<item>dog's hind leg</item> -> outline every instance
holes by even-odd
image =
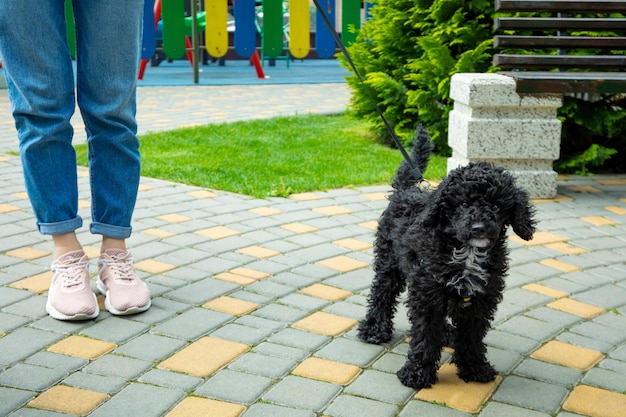
[[[399,296],[405,288],[405,281],[402,275],[397,268],[393,268],[382,273],[379,268],[373,281],[370,294],[368,301],[368,309],[365,319],[361,321],[358,327],[358,336],[363,340],[369,343],[378,344],[387,342],[392,338],[393,330],[393,320],[397,307],[397,301]]]

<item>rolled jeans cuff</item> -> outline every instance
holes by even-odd
[[[37,226],[40,233],[46,235],[57,235],[69,233],[74,231],[83,226],[83,222],[81,217],[76,217],[73,219],[59,222],[49,223],[37,223]]]
[[[101,223],[96,222],[92,222],[90,226],[90,230],[92,234],[97,234],[101,235],[115,239],[125,239],[129,238],[132,232],[132,227],[127,227],[117,226]]]

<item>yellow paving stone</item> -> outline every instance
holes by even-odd
[[[351,238],[347,238],[345,239],[337,240],[332,242],[333,244],[347,248],[355,251],[359,251],[371,248],[373,245],[369,242],[365,242],[357,239]]]
[[[176,213],[172,213],[170,214],[163,215],[155,217],[158,219],[166,222],[175,224],[176,223],[181,223],[193,220],[193,219],[187,216],[181,215]]]
[[[532,202],[536,204],[555,202],[573,201],[573,198],[566,196],[558,194],[553,198],[543,198],[531,199]]]
[[[316,262],[316,264],[335,270],[341,272],[347,272],[362,268],[369,266],[367,263],[343,255],[335,257]]]
[[[293,327],[299,329],[308,331],[319,334],[330,336],[336,336],[345,332],[358,323],[357,320],[323,312],[316,312],[304,318],[293,324]]]
[[[595,182],[596,182],[603,185],[626,185],[626,178],[610,178],[608,179],[596,179]]]
[[[289,198],[296,201],[305,201],[318,200],[322,198],[321,196],[310,192],[304,192],[306,193],[302,193],[292,194],[289,197]]]
[[[51,281],[52,275],[52,271],[42,273],[11,283],[10,287],[22,289],[30,291],[36,293],[40,294],[48,291]]]
[[[0,214],[4,214],[7,213],[22,210],[19,207],[8,204],[0,204]]]
[[[30,247],[25,247],[7,251],[5,255],[18,258],[26,260],[32,260],[44,257],[50,255],[50,252]]]
[[[149,259],[147,260],[141,261],[134,264],[135,268],[144,271],[154,274],[158,274],[166,272],[172,270],[176,268],[176,266],[171,264],[159,261]]]
[[[378,222],[376,221],[371,221],[367,222],[364,222],[359,224],[359,226],[376,231],[378,227]]]
[[[531,284],[523,285],[522,289],[530,291],[544,295],[554,298],[560,298],[567,297],[569,294],[565,292],[558,290],[539,284],[533,283],[529,283]]]
[[[154,188],[145,184],[140,184],[138,188],[139,193],[140,192],[144,192],[149,191],[153,189]]]
[[[86,209],[91,207],[91,203],[89,200],[81,199],[79,200],[78,201],[78,207],[81,209]]]
[[[266,278],[270,276],[269,273],[244,267],[238,267],[229,271],[232,273],[250,278],[256,280],[261,280]]]
[[[62,385],[58,385],[51,388],[29,402],[29,406],[35,408],[82,416],[88,414],[109,398],[107,394]]]
[[[197,397],[186,397],[169,412],[164,417],[239,417],[247,408],[238,404]]]
[[[5,162],[9,161],[9,158],[2,156],[0,156],[0,162]]]
[[[559,365],[584,371],[589,369],[600,361],[603,357],[602,353],[594,350],[573,345],[556,340],[552,340],[547,343],[536,350],[531,354],[531,358]]]
[[[415,398],[425,401],[441,404],[445,404],[447,407],[473,414],[479,412],[484,402],[488,400],[495,390],[502,378],[498,375],[495,380],[488,383],[471,382],[467,383],[457,377],[457,367],[453,364],[447,363],[442,365],[438,372],[438,382],[428,389],[421,389],[415,396]]]
[[[216,240],[241,234],[242,233],[238,231],[224,226],[218,226],[196,231],[195,233],[201,236],[206,237],[210,239]]]
[[[282,211],[274,208],[268,207],[257,207],[259,208],[255,208],[248,210],[249,212],[263,216],[270,216],[280,214],[282,213]]]
[[[227,364],[233,361],[249,349],[247,345],[240,343],[214,338],[215,337],[206,336],[189,345],[180,351],[159,364],[157,368],[179,372],[199,377],[207,377],[215,372]]]
[[[212,300],[204,304],[203,307],[228,314],[239,316],[252,312],[259,307],[259,304],[227,296],[223,296]]]
[[[563,298],[547,304],[548,307],[574,315],[587,319],[590,319],[602,314],[606,311],[602,308],[592,305],[568,298]]]
[[[532,240],[526,241],[522,239],[515,235],[510,236],[508,240],[528,246],[538,246],[543,245],[560,242],[565,242],[569,239],[549,232],[540,231],[535,233]]]
[[[336,205],[331,205],[333,206],[329,206],[313,208],[313,211],[327,216],[331,216],[347,214],[351,214],[352,210],[348,209],[348,208]]]
[[[297,366],[292,372],[292,374],[303,377],[322,381],[340,385],[346,385],[352,382],[355,377],[361,372],[361,368],[357,366],[319,358],[308,358]]]
[[[361,194],[361,197],[365,198],[372,201],[379,201],[388,199],[389,193],[385,192],[376,192],[372,193],[367,193]]]
[[[614,392],[594,387],[583,385],[578,385],[572,390],[562,406],[566,410],[581,415],[592,417],[624,417],[626,414],[626,395],[622,393]]]
[[[19,192],[11,194],[11,198],[12,197],[23,200],[28,200],[28,194],[25,192]]]
[[[587,185],[584,185],[580,186],[575,186],[567,187],[569,190],[580,193],[599,193],[603,192],[599,189],[593,186]]]
[[[95,259],[99,258],[100,254],[100,247],[92,246],[85,246],[84,245],[83,250],[90,260],[91,259]]]
[[[546,244],[545,247],[552,250],[565,254],[571,255],[575,255],[589,252],[586,249],[574,246],[568,243],[562,242],[557,242],[555,243]]]
[[[280,252],[260,246],[255,245],[248,247],[239,249],[235,252],[245,255],[261,259],[269,258],[280,254]]]
[[[592,224],[596,226],[616,225],[616,222],[612,220],[602,216],[589,216],[587,217],[581,217],[580,219],[584,221]]]
[[[214,198],[218,195],[214,193],[206,190],[198,190],[196,191],[191,191],[186,194],[190,196],[199,199],[205,199]]]
[[[626,209],[618,206],[609,206],[605,207],[605,209],[613,213],[620,215],[626,215]]]
[[[146,229],[141,232],[141,233],[153,236],[160,238],[165,238],[170,237],[176,235],[173,233],[158,229]]]
[[[279,227],[297,234],[316,232],[318,230],[316,227],[310,226],[300,222],[295,222],[293,223],[285,224]]]
[[[302,289],[299,292],[303,294],[322,299],[335,302],[335,301],[339,301],[348,297],[353,294],[348,291],[334,287],[323,284],[318,283]]]
[[[623,203],[626,203],[626,198],[620,198],[619,201]]]
[[[554,259],[546,259],[539,262],[540,264],[565,272],[572,272],[581,271],[580,267],[573,265]]]
[[[51,352],[93,360],[111,351],[117,347],[117,345],[113,343],[76,335],[72,335],[48,347],[47,350]]]
[[[236,274],[229,272],[220,273],[215,275],[214,278],[240,285],[248,285],[256,282],[256,280],[248,277]]]

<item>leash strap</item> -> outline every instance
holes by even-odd
[[[382,120],[388,132],[391,136],[406,161],[409,165],[411,172],[415,179],[419,182],[423,182],[423,176],[421,171],[411,159],[388,121],[374,99],[370,90],[359,73],[347,50],[335,28],[333,23],[330,20],[327,14],[320,4],[318,0],[312,0],[340,49],[354,73],[364,88],[369,99],[373,105],[376,111]]]

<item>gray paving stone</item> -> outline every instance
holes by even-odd
[[[618,345],[626,341],[626,333],[619,331],[613,327],[605,326],[596,322],[584,322],[570,328],[570,331],[592,339],[603,341],[614,345]]]
[[[546,383],[514,376],[510,376],[505,378],[494,394],[493,399],[497,401],[528,409],[549,413],[553,413],[557,411],[568,393],[567,389],[561,386]]]
[[[515,370],[515,374],[524,377],[550,383],[561,385],[571,389],[579,382],[582,376],[582,372],[577,370],[531,359],[525,359]]]
[[[67,375],[66,371],[58,369],[53,369],[26,364],[19,363],[0,373],[0,385],[24,390],[41,392],[57,383]]]
[[[351,364],[363,367],[367,366],[375,360],[384,352],[385,348],[383,347],[345,338],[339,338],[333,340],[327,345],[318,351],[315,356],[325,359]]]
[[[239,371],[255,375],[263,376],[269,378],[279,378],[284,376],[296,366],[297,362],[291,359],[281,358],[263,355],[251,352],[243,355],[229,365],[228,368],[232,370]]]
[[[186,311],[172,319],[156,326],[151,329],[151,333],[165,335],[187,340],[194,340],[203,335],[207,334],[227,322],[231,320],[233,316],[219,312],[210,310],[203,308],[195,308]]]
[[[314,417],[317,415],[310,411],[290,408],[271,404],[257,403],[249,408],[241,417]]]
[[[228,369],[225,369],[220,371],[196,389],[194,393],[197,395],[214,399],[248,405],[254,403],[273,382],[271,378],[233,371]]]
[[[42,351],[33,355],[25,360],[25,363],[38,366],[70,372],[77,370],[81,368],[88,363],[87,359],[54,353],[46,351]]]
[[[504,294],[503,301],[511,304],[520,306],[524,308],[530,308],[536,306],[542,305],[548,302],[553,300],[552,298],[547,296],[530,291],[519,288],[508,289]]]
[[[202,383],[204,379],[176,372],[174,372],[158,369],[152,369],[141,376],[138,380],[138,382],[155,385],[167,388],[178,389],[187,392],[191,391]]]
[[[288,325],[282,322],[276,321],[250,315],[246,315],[239,318],[234,322],[248,327],[264,330],[271,333],[279,330],[280,329],[284,328]]]
[[[487,357],[490,362],[500,374],[508,374],[516,366],[520,363],[522,359],[522,355],[518,353],[512,351],[504,350],[490,346],[487,346]]]
[[[508,350],[523,354],[529,353],[535,350],[539,345],[537,341],[524,337],[501,331],[496,329],[492,329],[487,334],[484,340],[486,344],[505,350]]]
[[[0,338],[0,352],[3,352],[0,356],[0,366],[6,366],[22,360],[43,349],[49,345],[61,340],[63,336],[59,334],[30,328],[27,327],[19,329]]]
[[[606,369],[594,368],[586,373],[582,380],[584,384],[595,386],[617,392],[625,393],[626,389],[626,375]]]
[[[584,347],[589,349],[596,350],[603,353],[607,353],[614,349],[613,345],[609,343],[590,338],[574,333],[566,331],[557,336],[556,339],[560,341],[578,346]]]
[[[352,271],[324,280],[325,284],[346,290],[352,292],[358,292],[370,288],[374,275],[372,271],[368,269],[360,269],[358,270]]]
[[[479,417],[549,417],[552,415],[546,413],[530,410],[526,408],[522,408],[513,406],[508,404],[504,404],[496,402],[489,402],[484,408],[478,416]]]
[[[420,401],[410,401],[398,416],[401,417],[428,416],[429,417],[471,417],[471,414],[445,407],[446,406]],[[503,415],[498,417],[505,416]]]
[[[602,368],[606,369],[622,374],[626,375],[626,362],[608,358],[600,362],[599,366]]]
[[[583,319],[581,317],[567,313],[547,307],[540,307],[531,310],[525,313],[525,315],[551,324],[558,325],[562,327],[567,327],[579,322]]]
[[[137,378],[153,366],[152,362],[111,354],[107,354],[92,361],[90,364],[82,369],[86,372],[105,376],[109,376],[123,378],[129,381]]]
[[[72,417],[68,414],[64,414],[51,411],[44,410],[31,408],[23,408],[11,414],[7,417]]]
[[[2,398],[2,401],[0,401],[0,415],[8,415],[12,411],[16,409],[25,404],[33,398],[37,393],[29,391],[18,389],[4,387],[0,387],[0,398]]]
[[[302,294],[296,293],[292,293],[277,300],[278,303],[306,311],[314,311],[319,310],[331,303],[326,300]]]
[[[341,390],[340,386],[324,382],[312,380],[295,376],[287,376],[280,381],[262,396],[262,400],[275,404],[290,407],[315,411],[321,411]],[[306,392],[306,396],[301,394]]]
[[[47,299],[47,296],[38,296],[36,295],[14,303],[4,308],[3,311],[7,313],[28,317],[35,319],[46,316],[47,314],[45,307]]]
[[[118,392],[128,384],[128,380],[127,379],[115,376],[106,376],[80,371],[70,374],[63,382],[63,384],[77,388],[98,392],[100,392],[112,395]]]
[[[392,417],[397,415],[398,411],[398,407],[395,405],[383,403],[364,398],[361,398],[349,395],[339,395],[325,411],[324,414],[331,417]]]
[[[104,417],[128,415],[132,415],[150,417],[162,416],[177,403],[185,397],[185,392],[174,389],[170,389],[149,385],[137,383],[132,383],[89,415],[92,417]],[[150,401],[144,401],[149,397]]]
[[[14,288],[6,287],[0,287],[0,308],[4,308],[7,306],[14,304],[19,301],[24,300],[33,296],[33,293],[29,291]]]
[[[309,356],[310,351],[268,342],[263,342],[253,347],[252,351],[256,353],[268,356],[289,359],[291,360],[300,361]]]
[[[212,332],[211,335],[218,338],[242,343],[250,345],[255,345],[265,339],[273,332],[272,329],[266,329],[250,327],[235,323],[229,323]]]
[[[328,313],[350,318],[357,320],[360,320],[364,318],[366,313],[367,308],[365,306],[359,305],[344,301],[340,301],[331,304],[323,309],[323,311]]]
[[[400,382],[395,373],[389,373],[373,370],[366,370],[354,381],[344,389],[344,393],[367,398],[392,404],[400,404],[405,402],[415,394],[415,390],[405,386]]]
[[[512,318],[502,324],[498,325],[497,329],[506,332],[533,339],[541,342],[551,338],[561,330],[562,326],[557,323],[549,323],[525,316],[520,315]]]
[[[393,373],[394,374],[403,366],[406,361],[406,356],[393,353],[386,353],[377,360],[372,366],[372,368],[383,372]]]
[[[193,305],[200,305],[210,300],[230,292],[237,288],[237,285],[221,280],[209,278],[205,278],[197,282],[173,291],[167,292],[167,298]]]
[[[303,318],[309,314],[308,312],[298,309],[292,307],[275,304],[268,304],[254,311],[252,315],[261,317],[266,319],[288,323],[293,323]]]
[[[290,293],[294,291],[294,288],[290,286],[280,284],[276,282],[272,282],[271,280],[263,280],[247,286],[247,291],[278,298],[283,297]],[[254,269],[251,265],[250,267]]]
[[[131,357],[148,361],[155,361],[162,360],[177,351],[183,348],[187,343],[179,339],[175,339],[151,334],[144,334],[115,349],[115,353]]]
[[[138,322],[117,317],[109,317],[108,319],[97,322],[92,326],[85,328],[82,332],[83,335],[93,338],[120,344],[133,338],[143,333],[148,330],[149,326],[143,323]]]

